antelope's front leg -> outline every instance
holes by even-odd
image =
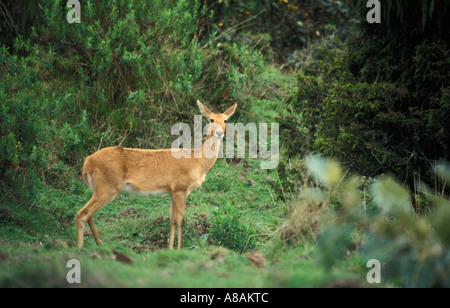
[[[172,250],[173,250],[174,246],[174,241],[175,233],[176,223],[174,215],[173,202],[173,197],[174,196],[170,195],[170,223],[171,225],[169,243],[169,249]]]
[[[175,226],[179,227],[178,228],[178,232],[177,249],[181,249],[182,245],[182,241],[183,235],[182,236],[185,213],[185,206],[187,194],[186,192],[177,192],[172,195],[171,210],[171,217],[170,215],[171,223],[171,228],[169,244],[169,249],[174,249]]]

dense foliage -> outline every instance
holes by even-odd
[[[346,177],[339,165],[332,161],[311,156],[306,163],[313,177],[320,181],[321,185],[302,193],[309,201],[313,198],[324,203],[324,207],[338,206],[340,210],[321,217],[327,221],[322,231],[316,238],[321,254],[321,261],[328,270],[335,265],[350,251],[358,247],[362,257],[367,260],[376,259],[385,264],[381,273],[383,280],[398,281],[402,287],[448,287],[450,283],[449,243],[450,237],[450,229],[447,222],[450,217],[450,201],[446,196],[423,185],[421,191],[434,206],[434,210],[422,216],[413,214],[410,197],[406,188],[392,177],[382,177],[368,184],[358,176]],[[436,171],[438,176],[444,181],[450,178],[450,167],[445,164],[440,164]],[[361,183],[368,186],[367,192],[361,193]],[[362,240],[354,235],[359,233],[363,234]]]
[[[348,8],[341,1],[327,0],[316,1],[308,0],[213,0],[207,2],[207,8],[211,13],[205,21],[204,26],[213,31],[217,31],[227,41],[240,41],[240,32],[248,33],[243,40],[248,40],[251,35],[267,36],[269,41],[263,39],[258,42],[257,47],[269,54],[277,60],[293,62],[296,54],[300,48],[307,47],[312,40],[328,34],[327,25],[332,24],[339,25],[343,36],[350,32],[351,20]],[[269,44],[271,48],[267,48]]]
[[[352,170],[356,170],[368,176],[372,176],[386,172],[393,172],[413,190],[415,181],[433,182],[432,167],[441,159],[448,160],[450,100],[450,77],[449,30],[442,21],[450,18],[450,8],[446,1],[424,1],[412,3],[408,1],[394,1],[381,4],[382,24],[370,24],[365,20],[368,9],[360,5],[360,1],[350,1],[359,13],[359,34],[349,40],[346,46],[336,45],[347,49],[347,53],[342,53],[335,58],[322,61],[317,72],[299,74],[297,93],[286,101],[289,113],[284,120],[285,138],[289,155],[304,155],[310,152],[336,157]]]

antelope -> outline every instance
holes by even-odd
[[[182,249],[182,232],[185,215],[185,208],[186,200],[191,191],[199,187],[205,180],[206,174],[216,162],[221,140],[223,139],[226,126],[226,120],[234,114],[237,104],[234,105],[221,114],[212,112],[197,99],[197,104],[201,114],[210,121],[206,138],[201,148],[189,150],[181,149],[175,149],[175,151],[186,151],[183,156],[173,157],[174,149],[161,149],[155,150],[128,148],[118,146],[104,148],[87,157],[83,165],[82,175],[85,182],[93,192],[92,197],[78,213],[76,218],[77,228],[77,248],[82,248],[84,240],[84,230],[87,222],[98,246],[103,244],[94,221],[94,216],[96,212],[108,203],[112,201],[122,192],[142,196],[147,196],[167,194],[170,196],[170,227],[169,249],[173,249],[174,245],[176,226],[178,230],[177,248]],[[206,155],[206,144],[209,144],[213,155]]]

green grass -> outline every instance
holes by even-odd
[[[101,247],[87,247],[80,250],[59,245],[39,244],[14,246],[6,248],[2,245],[0,276],[0,287],[64,287],[69,285],[66,281],[66,275],[69,270],[66,266],[68,259],[79,259],[81,266],[81,283],[74,286],[87,287],[190,287],[194,288],[209,287],[317,287],[324,286],[339,277],[352,279],[348,272],[329,275],[315,261],[315,250],[311,247],[290,249],[272,263],[260,268],[252,264],[248,254],[241,254],[219,247],[208,247],[196,249],[144,251],[138,253],[122,245],[115,243],[108,243]],[[130,263],[121,262],[116,258],[117,253],[125,254],[131,259]]]
[[[145,198],[134,198],[122,195],[96,213],[96,222],[105,245],[100,247],[96,245],[89,231],[86,231],[85,246],[80,250],[76,248],[76,238],[75,213],[89,200],[91,192],[81,183],[74,181],[67,190],[56,190],[49,188],[42,190],[38,200],[33,204],[52,211],[61,222],[48,213],[29,204],[3,203],[0,208],[10,210],[2,214],[0,222],[0,287],[64,287],[69,285],[66,281],[66,275],[69,270],[66,266],[68,259],[79,259],[81,264],[81,287],[292,287],[307,287],[324,286],[337,279],[365,279],[365,270],[361,263],[351,258],[342,261],[342,265],[332,273],[327,273],[319,263],[315,246],[309,244],[303,247],[288,247],[277,244],[277,229],[286,213],[286,206],[274,198],[270,183],[276,177],[271,170],[260,170],[258,160],[243,160],[236,164],[220,158],[209,174],[202,188],[193,192],[188,198],[184,234],[184,249],[180,251],[167,251],[169,232],[169,197]],[[216,245],[206,238],[212,222],[212,211],[226,204],[235,206],[241,215],[242,222],[258,230],[256,250],[239,253]],[[253,264],[250,257],[253,252],[265,257],[266,263],[260,268]],[[117,255],[127,256],[132,263],[123,263]]]

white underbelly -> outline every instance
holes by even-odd
[[[122,191],[128,194],[135,196],[143,197],[158,196],[166,194],[168,194],[168,192],[164,190],[163,190],[143,191],[134,189],[132,185],[128,183],[126,183]]]

